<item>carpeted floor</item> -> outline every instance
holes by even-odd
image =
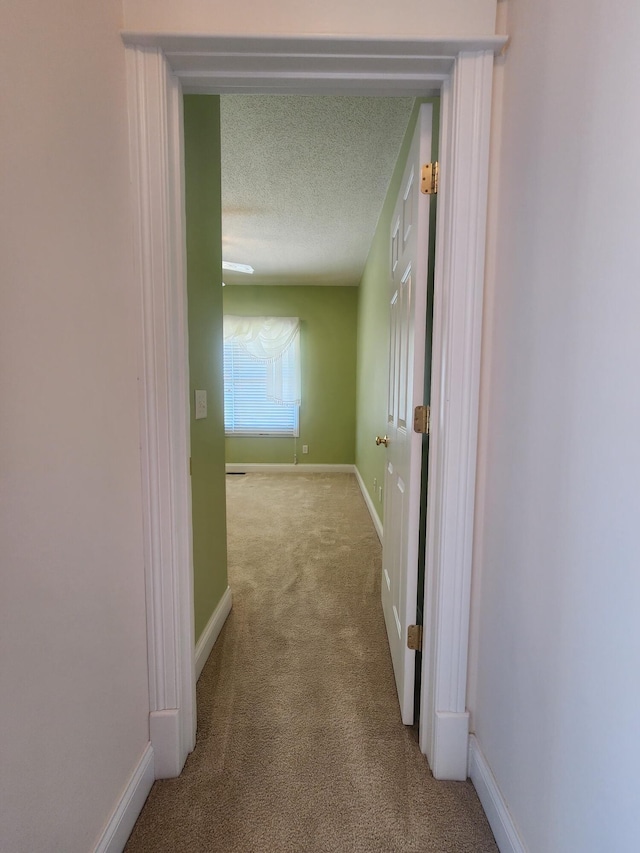
[[[234,607],[198,683],[198,740],[180,779],[156,782],[126,848],[129,853],[170,851],[196,853],[480,853],[498,851],[471,783],[436,783],[417,745],[415,733],[401,724],[379,597],[381,548],[353,475],[268,475],[228,476],[229,581],[234,595]]]

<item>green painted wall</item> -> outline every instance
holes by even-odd
[[[355,399],[356,377],[357,288],[326,286],[289,286],[229,285],[223,289],[224,313],[251,316],[298,316],[301,320],[302,402],[300,412],[300,435],[297,441],[298,464],[353,464],[355,460]],[[259,437],[233,436],[226,439],[226,458],[228,462],[251,463],[292,463],[295,450],[294,439],[290,437]],[[302,444],[310,446],[308,455],[302,455]]]
[[[373,485],[374,477],[379,485],[384,484],[385,451],[375,445],[375,435],[384,435],[386,428],[386,400],[387,396],[389,331],[388,320],[388,276],[390,267],[389,246],[391,222],[396,199],[401,183],[404,164],[408,155],[421,103],[434,103],[434,122],[433,127],[434,155],[437,150],[439,98],[416,99],[371,246],[359,288],[357,348],[356,419],[356,465],[379,516],[382,520],[383,501],[374,492]],[[435,205],[431,205],[432,214],[435,218]]]
[[[184,99],[187,269],[191,427],[193,542],[195,618],[195,637],[197,641],[227,587],[226,524],[222,364],[221,198],[220,165],[220,97],[207,95],[186,95]],[[208,397],[208,417],[195,421],[194,389],[206,389]]]

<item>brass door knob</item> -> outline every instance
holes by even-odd
[[[377,436],[376,439],[376,445],[378,446],[382,444],[386,447],[388,447],[389,441],[388,437],[386,435],[383,437]]]

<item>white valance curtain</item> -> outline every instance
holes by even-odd
[[[224,315],[224,341],[237,345],[251,358],[265,363],[267,367],[266,388],[267,398],[282,405],[301,405],[300,358],[300,318],[290,317],[245,317],[233,315]]]

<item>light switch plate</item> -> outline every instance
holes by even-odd
[[[207,394],[206,390],[195,390],[195,419],[207,418]]]

